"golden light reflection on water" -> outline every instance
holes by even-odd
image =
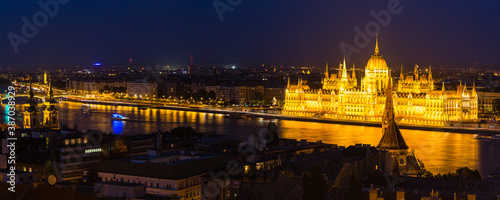
[[[221,134],[227,134],[240,139],[246,139],[250,133],[255,132],[267,127],[268,120],[257,119],[249,120],[230,119],[224,118],[222,114],[156,109],[139,110],[137,107],[100,105],[90,105],[92,111],[89,115],[82,112],[80,103],[65,102],[57,106],[60,114],[60,121],[69,125],[77,124],[80,130],[94,129],[121,134],[127,135],[152,133],[161,130],[165,131],[180,126],[189,126],[200,132],[215,132]],[[400,129],[410,149],[414,149],[417,157],[425,164],[426,168],[435,174],[453,171],[460,167],[466,166],[473,169],[478,169],[483,176],[500,166],[500,159],[496,152],[500,150],[500,142],[475,140],[472,134],[466,134]],[[340,146],[349,146],[357,143],[377,145],[382,135],[381,128],[320,123],[279,120],[275,120],[282,138],[305,139],[309,141],[316,141],[321,140],[325,143],[336,144]],[[119,113],[131,119],[125,123],[114,123],[110,118],[113,113]],[[39,112],[44,108],[38,107]]]
[[[141,133],[148,133],[159,130],[167,130],[180,126],[190,126],[199,131],[223,133],[242,138],[246,137],[252,132],[257,132],[266,126],[269,120],[237,120],[224,118],[222,114],[205,113],[158,109],[139,110],[135,107],[123,106],[108,106],[97,105],[97,113],[91,117],[98,116],[99,121],[107,121],[102,117],[107,117],[108,112],[117,112],[129,117],[134,120],[125,124],[124,134],[133,129],[134,134]],[[400,129],[410,149],[414,149],[416,155],[425,165],[427,169],[434,173],[446,173],[464,166],[481,170],[480,159],[478,155],[478,140],[474,139],[472,134],[466,134]],[[279,128],[279,132],[283,138],[302,139],[313,141],[321,140],[326,143],[336,144],[340,146],[349,146],[357,143],[377,145],[382,135],[381,128],[308,122],[302,122],[281,120],[276,122]],[[74,103],[66,103],[69,109],[79,108],[82,104]],[[107,124],[97,124],[98,129],[109,129]]]
[[[472,134],[466,134],[413,130],[400,129],[407,144],[410,148],[415,150],[415,154],[424,164],[426,169],[434,173],[446,173],[457,169],[466,166],[473,169],[479,169],[477,152],[478,148],[478,140],[474,139]],[[313,141],[321,140],[326,143],[336,144],[340,146],[349,146],[357,143],[368,144],[375,146],[379,143],[382,135],[382,128],[332,124],[304,122],[288,121],[281,120],[279,124],[283,138],[298,138]]]

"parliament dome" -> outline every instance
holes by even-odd
[[[387,70],[388,68],[388,67],[385,60],[381,54],[379,53],[378,40],[378,36],[376,39],[375,53],[372,55],[367,64],[366,67],[367,70]]]

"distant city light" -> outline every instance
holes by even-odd
[[[233,66],[232,65],[232,69],[235,69],[237,67]]]
[[[103,150],[100,148],[95,148],[93,149],[89,149],[85,150],[85,152],[86,154],[93,153],[101,152]]]
[[[96,66],[101,66],[101,63],[99,62],[97,62],[92,65]]]

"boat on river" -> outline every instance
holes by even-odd
[[[112,115],[112,119],[115,120],[128,120],[129,118],[119,114],[117,114],[116,113]]]
[[[225,118],[236,119],[245,119],[244,115],[242,114],[240,114],[236,112],[226,115],[222,116]]]

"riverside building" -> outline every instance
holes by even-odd
[[[322,81],[322,89],[310,89],[306,81],[299,78],[298,83],[293,85],[288,80],[283,114],[289,115],[370,121],[381,121],[384,111],[386,95],[386,90],[389,82],[389,69],[383,56],[379,53],[378,38],[374,53],[369,60],[365,68],[365,77],[361,78],[359,87],[358,81],[353,69],[352,75],[348,75],[345,61],[340,65],[338,74],[330,74],[327,64],[325,76]],[[398,121],[409,124],[448,125],[452,122],[474,122],[478,116],[478,96],[474,87],[469,91],[465,85],[458,86],[456,90],[435,89],[430,66],[427,77],[420,76],[416,67],[413,75],[405,76],[401,71],[400,79],[397,85],[397,90],[393,92],[394,100],[394,112]]]

